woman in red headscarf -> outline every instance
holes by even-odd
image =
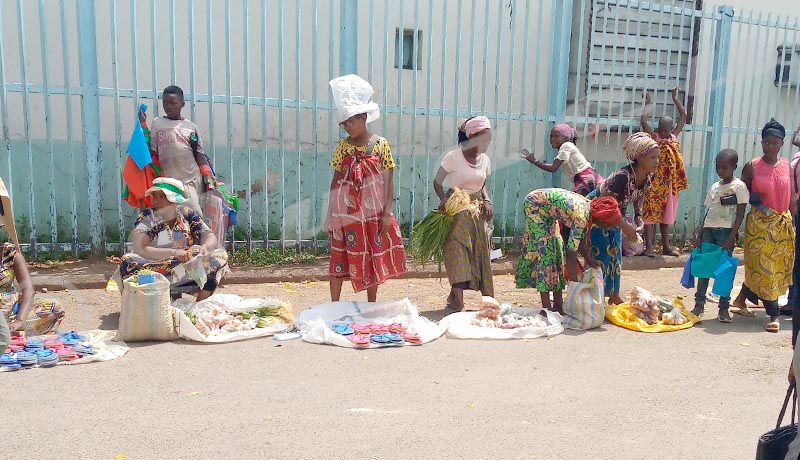
[[[591,201],[577,193],[557,188],[545,188],[530,192],[525,198],[523,207],[526,218],[526,225],[522,251],[519,260],[516,278],[517,288],[536,288],[540,293],[543,308],[562,313],[562,292],[566,282],[564,275],[564,266],[565,262],[571,280],[578,280],[577,253],[580,252],[589,267],[600,267],[601,263],[592,257],[588,240],[589,228],[594,225],[610,228],[628,224],[622,218],[617,201],[612,197],[602,197]],[[626,232],[635,232],[630,227]],[[551,291],[553,295],[552,305],[550,298]],[[559,222],[563,231],[559,232]]]

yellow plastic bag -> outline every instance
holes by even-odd
[[[617,305],[609,305],[606,307],[605,314],[606,319],[616,325],[633,331],[654,333],[663,332],[669,332],[691,328],[695,324],[701,321],[699,317],[686,310],[680,298],[674,298],[673,303],[676,308],[680,308],[682,312],[688,320],[686,323],[679,325],[667,325],[660,322],[651,325],[637,316],[628,302]]]

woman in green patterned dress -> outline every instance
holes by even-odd
[[[525,233],[516,276],[516,284],[518,288],[535,288],[541,293],[542,308],[562,313],[563,307],[562,292],[565,286],[564,265],[565,261],[570,280],[576,281],[578,277],[578,251],[583,257],[586,265],[593,268],[600,267],[600,263],[592,258],[588,238],[588,231],[592,224],[604,227],[615,227],[624,224],[615,199],[611,197],[598,198],[591,201],[577,193],[557,188],[546,188],[532,191],[525,198],[523,208],[526,219]],[[559,222],[568,232],[568,238],[565,245],[559,230]],[[550,299],[551,291],[553,295],[552,303]]]

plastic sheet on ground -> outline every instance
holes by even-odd
[[[448,337],[463,339],[495,339],[499,340],[516,339],[526,339],[555,336],[564,332],[564,328],[561,323],[563,318],[559,313],[546,310],[547,319],[538,315],[541,309],[518,308],[503,304],[503,308],[510,308],[512,312],[527,316],[538,316],[542,325],[508,329],[485,327],[475,325],[471,322],[476,318],[477,312],[459,312],[450,314],[441,320],[439,324],[446,328]]]
[[[681,308],[681,311],[688,321],[680,325],[670,325],[664,324],[660,321],[651,325],[636,315],[633,306],[632,308],[628,302],[617,305],[610,305],[606,307],[606,319],[618,326],[632,331],[653,333],[677,331],[690,328],[695,324],[702,320],[681,306],[677,306],[678,298],[674,302],[677,308]]]
[[[424,317],[420,316],[417,307],[411,303],[409,298],[398,301],[383,303],[349,302],[332,302],[319,305],[300,313],[296,319],[296,326],[303,332],[303,340],[312,343],[335,345],[340,347],[357,348],[348,338],[334,332],[330,326],[334,324],[349,323],[402,323],[418,334],[423,344],[430,342],[442,336],[445,332],[445,328]],[[368,346],[359,348],[376,348],[399,345],[373,343]]]
[[[177,332],[180,337],[188,340],[207,343],[223,343],[270,336],[290,330],[294,326],[290,324],[277,324],[262,328],[255,328],[250,330],[220,333],[216,335],[208,336],[203,335],[190,320],[186,312],[194,314],[217,307],[222,308],[232,314],[248,312],[264,307],[275,307],[283,301],[267,298],[253,298],[245,299],[235,294],[215,294],[198,303],[187,299],[178,299],[173,304],[173,313]]]
[[[125,342],[114,340],[117,330],[91,330],[87,331],[78,332],[78,334],[87,337],[86,341],[80,343],[91,345],[94,352],[92,355],[87,355],[72,361],[60,361],[57,366],[67,365],[86,364],[96,362],[101,362],[113,360],[121,357],[129,351],[129,348]],[[56,335],[52,335],[41,336],[43,339],[56,337]],[[0,367],[0,372],[8,371],[7,369]]]

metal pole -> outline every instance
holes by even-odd
[[[80,71],[80,76],[82,91],[82,106],[84,145],[86,157],[86,166],[88,186],[89,224],[89,232],[92,258],[105,257],[104,227],[102,185],[102,161],[100,137],[100,123],[98,82],[95,0],[78,0],[78,7]]]
[[[340,6],[340,75],[357,74],[358,23],[358,0],[342,0]]]

